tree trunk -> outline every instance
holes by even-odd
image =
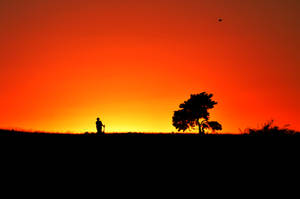
[[[204,130],[202,129],[202,125],[200,123],[198,118],[197,123],[199,129],[199,133],[200,135],[204,135]]]

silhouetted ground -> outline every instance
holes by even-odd
[[[289,132],[285,134],[284,132],[280,131],[278,133],[275,131],[273,129],[269,135],[268,132],[261,133],[261,131],[257,129],[257,133],[252,129],[251,128],[250,133],[238,134],[210,134],[202,135],[190,133],[113,133],[101,134],[101,135],[94,133],[70,134],[72,133],[56,133],[34,132],[27,132],[11,130],[1,130],[0,128],[0,136],[19,137],[96,137],[150,137],[191,137],[195,138],[200,137],[198,138],[213,137],[246,137],[269,136],[290,136],[288,137],[300,136],[300,133],[298,132],[293,131],[293,133]]]
[[[189,157],[190,161],[201,162],[206,165],[211,161],[221,161],[221,163],[215,164],[221,167],[228,163],[228,156],[246,159],[257,159],[257,154],[263,160],[267,159],[271,156],[276,157],[280,156],[285,157],[300,150],[300,134],[271,136],[251,135],[241,135],[222,134],[206,135],[202,136],[197,134],[149,134],[137,133],[107,134],[103,135],[89,134],[73,134],[41,133],[34,133],[4,130],[0,130],[0,150],[2,155],[14,154],[8,157],[15,159],[20,159],[26,162],[28,156],[34,155],[38,159],[43,158],[55,160],[60,156],[60,161],[65,161],[71,158],[77,159],[78,157],[85,158],[89,157],[89,161],[100,161],[102,165],[106,165],[112,161],[117,161],[116,165],[124,165],[131,161],[138,162],[142,160],[150,163],[159,159],[160,162],[171,160],[175,161],[181,159],[180,164],[185,164],[184,160]]]

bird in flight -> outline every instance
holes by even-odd
[[[218,22],[223,22],[223,19],[222,18],[218,18]]]

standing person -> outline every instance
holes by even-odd
[[[105,125],[103,125],[103,124],[100,120],[100,118],[97,118],[96,124],[97,132],[98,134],[105,133],[102,131],[102,127],[105,127]]]

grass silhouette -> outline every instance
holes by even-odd
[[[132,136],[139,137],[239,137],[244,136],[242,137],[257,136],[299,136],[300,132],[286,128],[286,127],[282,128],[278,127],[279,126],[274,125],[274,120],[266,123],[259,129],[249,128],[240,134],[207,134],[203,135],[192,133],[144,133],[142,132],[138,133],[134,132],[122,133],[112,133],[114,132],[103,134],[99,134],[87,132],[76,134],[69,133],[65,133],[37,132],[33,132],[16,130],[0,129],[0,136],[24,136],[28,137],[37,136],[56,136],[79,137],[128,137]]]
[[[295,135],[299,135],[300,133],[294,130],[292,130],[287,128],[288,125],[285,125],[287,126],[281,128],[281,127],[274,125],[274,120],[272,120],[270,121],[265,123],[260,129],[256,129],[250,128],[245,130],[245,134],[249,135],[260,136],[280,136]]]

